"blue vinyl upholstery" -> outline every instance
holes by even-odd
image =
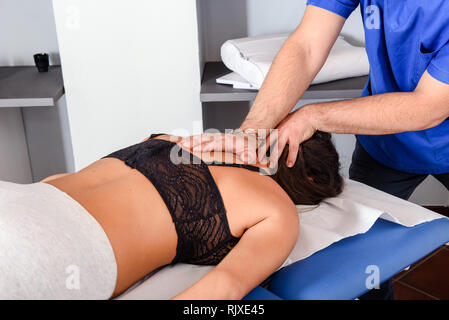
[[[368,291],[366,284],[367,279],[372,273],[372,269],[366,269],[370,266],[378,267],[380,282],[385,281],[449,241],[449,219],[439,219],[409,228],[381,219],[380,218],[368,232],[341,240],[303,260],[299,261],[281,269],[273,275],[269,288],[274,295],[288,300],[311,299],[354,299]],[[246,297],[258,299],[270,299],[268,295],[257,295],[262,288],[255,290]]]
[[[260,286],[258,286],[249,293],[243,300],[282,300],[282,299],[273,293],[267,290]]]

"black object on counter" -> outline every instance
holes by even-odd
[[[37,68],[39,72],[48,72],[49,68],[49,55],[45,53],[40,53],[42,54],[35,54],[34,56],[34,60]]]

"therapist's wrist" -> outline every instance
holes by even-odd
[[[278,114],[274,112],[275,108],[271,105],[261,104],[254,103],[251,108],[250,112],[239,128],[243,130],[252,129],[269,129],[273,128],[282,120],[283,116]]]
[[[323,117],[322,112],[322,108],[317,104],[309,104],[311,105],[306,105],[299,109],[298,112],[298,116],[306,120],[306,121],[315,131],[318,130],[322,130],[321,127],[321,122]]]
[[[240,125],[239,129],[243,130],[244,131],[251,130],[266,129],[268,128],[266,124],[262,121],[255,119],[247,119]]]

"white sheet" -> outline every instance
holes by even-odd
[[[298,206],[298,212],[300,216],[300,233],[295,247],[282,267],[305,258],[341,239],[368,231],[376,221],[380,218],[409,227],[433,220],[445,217],[415,204],[395,197],[360,183],[346,179],[343,193],[338,197],[329,199],[323,202],[316,208],[311,211],[309,207]],[[168,299],[183,291],[207,273],[213,267],[182,264],[164,268],[139,285],[121,295],[118,299]]]
[[[288,36],[287,34],[262,36],[228,40],[221,46],[221,57],[224,64],[231,70],[237,73],[256,89],[260,88],[268,72],[275,57],[284,43]],[[327,82],[339,79],[367,75],[369,72],[369,63],[365,48],[354,46],[345,41],[343,36],[339,36],[334,45],[325,64],[313,81],[312,84]]]

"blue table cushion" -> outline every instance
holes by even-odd
[[[245,300],[282,300],[282,299],[273,293],[264,288],[260,286],[259,286],[254,289],[247,295],[242,299]]]
[[[326,299],[355,299],[370,290],[366,284],[368,278],[374,274],[377,267],[380,283],[391,278],[396,274],[449,241],[449,219],[442,218],[410,228],[381,219],[378,220],[368,232],[341,240],[303,260],[299,261],[281,269],[273,275],[269,288],[274,294],[282,298],[291,300]]]

